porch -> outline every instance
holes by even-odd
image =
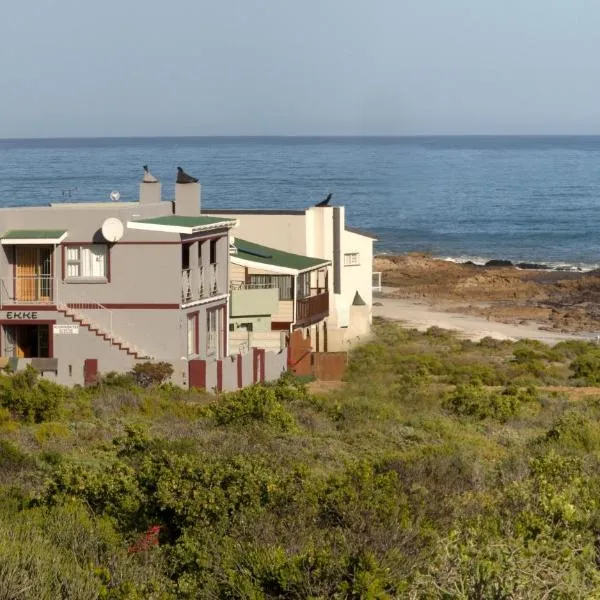
[[[12,277],[5,277],[0,280],[0,308],[4,306],[28,304],[54,304],[56,299],[56,284],[55,277],[51,275],[35,275],[29,276],[16,274]]]
[[[320,321],[329,315],[329,294],[327,290],[324,291],[320,290],[310,290],[315,292],[314,294],[297,300],[296,327],[304,327]]]
[[[226,293],[219,288],[218,264],[210,264],[206,266],[193,268],[183,269],[181,277],[181,300],[183,304],[189,303]]]

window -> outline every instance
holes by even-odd
[[[198,340],[198,313],[194,313],[189,315],[188,314],[187,327],[187,354],[189,355],[198,354],[199,345]]]
[[[77,246],[66,246],[66,274],[67,278],[81,278],[98,279],[107,278],[108,246],[101,244],[93,244],[95,245]]]
[[[219,240],[211,240],[210,243],[210,264],[216,264],[217,262],[217,241]]]
[[[344,255],[344,266],[357,266],[360,264],[360,260],[359,253],[347,253],[345,254]]]
[[[222,328],[224,312],[224,308],[220,307],[212,310],[207,310],[207,357],[213,356],[219,360],[223,354],[222,339]]]
[[[275,287],[279,289],[279,300],[284,301],[293,300],[293,291],[292,276],[288,275],[250,275],[250,286],[267,288],[271,287]]]
[[[297,297],[300,299],[305,298],[310,296],[310,277],[311,277],[310,273],[302,273],[298,275],[297,292]]]
[[[190,268],[190,245],[188,244],[183,244],[181,248],[182,252],[182,270],[186,270]]]

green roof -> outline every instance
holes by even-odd
[[[3,243],[10,243],[11,241],[28,240],[36,240],[59,243],[67,236],[67,230],[57,230],[33,229],[31,230],[10,230],[4,233],[0,238]]]
[[[218,217],[196,216],[189,216],[169,215],[165,216],[145,219],[138,219],[133,222],[140,223],[192,228],[200,227],[222,223],[226,223],[235,222],[235,219],[230,219]]]
[[[236,238],[234,244],[237,251],[232,258],[236,258],[266,265],[267,266],[291,269],[298,271],[310,270],[322,266],[330,265],[330,261],[324,259],[314,258],[287,252],[240,239]]]

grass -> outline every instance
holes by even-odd
[[[165,385],[141,388],[128,379],[112,377],[96,388],[69,391],[50,388],[57,402],[12,391],[10,380],[0,382],[10,399],[0,411],[0,531],[11,533],[0,545],[6,580],[14,597],[27,586],[40,598],[542,598],[588,598],[600,596],[596,541],[600,531],[600,401],[598,347],[592,343],[568,342],[551,348],[535,342],[463,341],[436,327],[425,333],[401,329],[397,324],[377,322],[371,342],[353,351],[343,384],[328,387],[286,378],[274,385],[214,397]],[[151,525],[160,525],[159,545],[142,552],[130,552]],[[21,400],[39,407],[34,418],[18,404]]]

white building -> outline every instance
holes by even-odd
[[[372,317],[372,290],[373,236],[345,226],[345,210],[343,206],[314,207],[298,211],[250,210],[203,210],[204,215],[217,215],[236,219],[239,225],[235,232],[236,236],[255,243],[310,257],[324,259],[331,262],[327,282],[329,294],[329,317],[323,322],[308,327],[315,349],[333,351],[345,349],[350,345],[368,336]]]

